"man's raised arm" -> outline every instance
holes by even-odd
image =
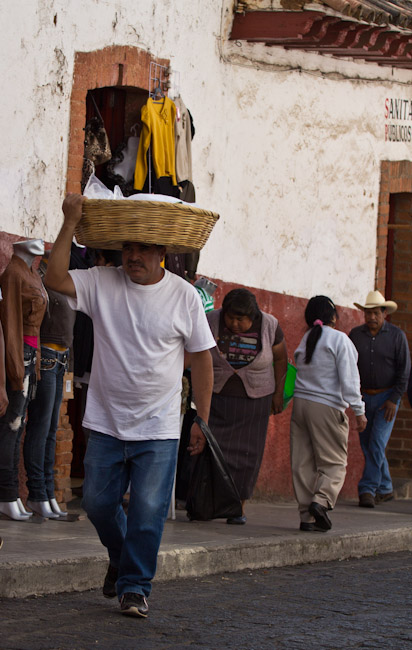
[[[46,286],[52,289],[70,297],[76,298],[76,293],[74,284],[72,279],[68,272],[70,260],[71,246],[75,229],[82,216],[82,204],[85,199],[82,195],[76,194],[68,194],[64,200],[62,208],[64,215],[64,221],[59,234],[54,244],[48,261],[47,270],[44,278],[44,282]]]

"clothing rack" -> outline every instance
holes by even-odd
[[[166,96],[170,86],[169,76],[171,75],[172,71],[170,67],[151,62],[149,68],[149,97],[156,99],[156,97],[162,97]]]

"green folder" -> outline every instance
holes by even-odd
[[[293,397],[296,377],[297,372],[296,368],[292,363],[288,362],[287,371],[285,381],[283,399],[283,409],[284,411]]]

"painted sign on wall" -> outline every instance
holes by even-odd
[[[411,142],[412,138],[412,100],[399,98],[385,98],[385,120],[387,120],[385,127],[385,141],[394,142]]]

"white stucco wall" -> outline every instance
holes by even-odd
[[[61,206],[66,180],[70,99],[75,51],[97,50],[109,45],[135,46],[171,60],[172,67],[180,72],[181,95],[194,117],[196,133],[193,143],[194,180],[199,204],[219,212],[222,216],[201,256],[199,272],[224,280],[298,296],[322,292],[331,295],[339,304],[349,305],[373,287],[375,263],[377,204],[381,160],[412,160],[412,143],[384,142],[385,97],[399,97],[412,100],[411,72],[393,70],[357,61],[341,60],[257,45],[235,44],[225,40],[230,26],[232,0],[166,0],[156,2],[129,0],[18,0],[0,5],[0,16],[3,27],[0,62],[2,77],[0,107],[3,153],[0,164],[0,228],[6,232],[54,241],[61,222]]]

